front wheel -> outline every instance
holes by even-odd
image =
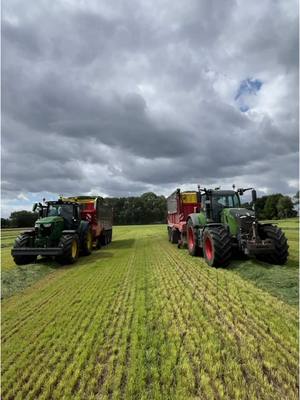
[[[33,263],[36,261],[37,257],[36,255],[17,255],[13,256],[15,264],[18,265],[24,265],[28,264]],[[29,247],[30,241],[30,236],[27,234],[22,233],[18,236],[15,241],[13,249],[14,248],[24,248]]]
[[[259,232],[261,239],[270,239],[273,241],[275,249],[273,253],[264,255],[257,257],[260,260],[269,263],[277,265],[282,265],[287,262],[288,254],[288,249],[289,247],[285,235],[280,228],[270,225],[261,225],[259,228]]]
[[[220,267],[225,267],[229,265],[230,259],[232,255],[232,250],[230,234],[225,228],[221,227],[209,227],[204,230],[203,239],[203,244],[204,256],[206,261],[209,266]]]
[[[63,264],[72,264],[76,262],[79,256],[79,238],[77,234],[73,235],[64,235],[61,239],[59,244],[60,245],[58,246],[63,248],[63,253],[59,258],[58,256],[58,261]]]

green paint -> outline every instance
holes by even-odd
[[[63,222],[63,217],[57,216],[46,216],[48,217],[41,218],[37,220],[35,224],[38,225],[42,224],[46,224],[58,222]]]
[[[202,226],[206,225],[207,223],[206,213],[203,211],[201,211],[198,215],[199,224]]]
[[[222,212],[221,217],[221,222],[229,226],[229,229],[232,236],[236,236],[238,232],[238,226],[237,217],[235,217],[231,211],[234,209],[232,209],[225,208]],[[241,210],[239,209],[235,209],[236,210]]]
[[[64,218],[57,216],[51,216],[42,218],[36,221],[35,227],[37,228],[35,239],[35,247],[55,247],[58,243],[61,237],[62,233],[64,229]]]

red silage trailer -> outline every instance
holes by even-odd
[[[200,208],[200,202],[199,193],[196,191],[186,191],[182,192],[178,189],[167,198],[168,220],[168,234],[169,240],[173,243],[177,243],[179,247],[185,240],[186,234],[186,222],[188,215],[195,212],[199,212]]]
[[[67,199],[78,202],[80,206],[81,217],[82,219],[90,222],[92,230],[93,242],[95,247],[99,249],[102,245],[106,245],[110,243],[112,239],[112,231],[113,215],[112,208],[107,206],[103,204],[103,198],[95,196],[79,196],[77,197],[71,197]]]

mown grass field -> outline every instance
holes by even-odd
[[[214,269],[207,266],[201,258],[193,258],[167,241],[166,226],[116,227],[112,244],[82,259],[73,266],[58,268],[55,263],[40,262],[34,266],[28,266],[29,275],[38,266],[39,272],[28,282],[26,272],[13,265],[9,253],[16,232],[2,232],[2,266],[6,281],[2,287],[10,287],[2,303],[2,399],[253,399],[298,399],[298,310],[297,303],[298,277],[298,226],[296,220],[280,222],[286,228],[291,254],[289,262],[285,267],[270,266],[252,261],[234,261],[228,269]],[[20,283],[14,287],[14,280]]]

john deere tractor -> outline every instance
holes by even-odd
[[[54,256],[61,264],[68,264],[76,262],[80,253],[84,255],[89,255],[92,250],[92,231],[89,222],[80,219],[80,211],[79,206],[76,202],[59,200],[57,201],[47,201],[44,206],[40,203],[35,203],[33,207],[33,211],[38,211],[39,215],[39,219],[35,222],[35,227],[22,232],[17,238],[11,253],[17,265],[22,265],[34,262],[38,255],[45,256]]]
[[[211,266],[227,266],[233,254],[243,254],[249,256],[253,256],[262,261],[274,264],[281,265],[286,263],[288,255],[288,247],[287,240],[281,229],[271,224],[265,224],[258,222],[255,212],[256,191],[251,188],[234,190],[202,189],[198,186],[198,192],[200,208],[197,212],[190,214],[187,219],[186,230],[186,240],[190,255],[204,255],[206,262]],[[249,209],[241,208],[240,197],[246,190],[252,190],[252,198],[253,210]]]

